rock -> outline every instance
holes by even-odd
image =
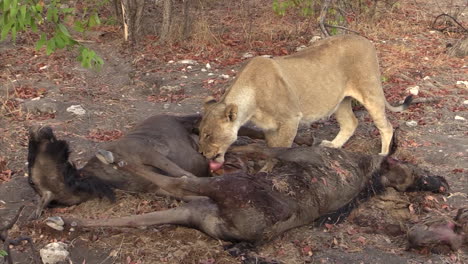
[[[411,94],[416,96],[417,94],[418,96],[419,90],[420,87],[418,86],[414,86],[412,87],[408,87],[406,90],[410,92]]]
[[[468,81],[457,81],[456,84],[458,87],[463,88],[468,88]]]
[[[68,245],[62,242],[53,242],[55,243],[50,243],[40,250],[40,255],[42,260],[44,264],[56,264],[56,263],[65,261],[69,258]]]
[[[210,63],[207,63],[205,67],[207,68],[205,69],[209,69],[207,70],[211,69],[211,67]]]
[[[62,218],[60,217],[49,217],[46,221],[46,225],[54,229],[59,231],[63,231],[64,229],[64,222]]]
[[[218,76],[222,77],[221,78],[225,79],[229,79],[230,76],[226,74],[222,74]]]
[[[309,42],[309,44],[313,43],[321,39],[323,39],[319,36],[314,36],[314,38],[313,36]]]
[[[464,100],[463,104],[466,105],[468,105],[468,100]]]
[[[273,58],[273,55],[269,55],[265,54],[267,55],[261,55],[261,57],[269,58]]]
[[[206,72],[208,70],[204,68],[201,69],[202,72]]]
[[[300,46],[295,49],[296,51],[297,52],[298,52],[308,47],[304,45],[302,45]]]
[[[416,121],[412,120],[411,121],[407,121],[405,124],[409,127],[416,127],[418,124]]]
[[[208,76],[213,76],[215,74],[213,73],[208,73]]]
[[[159,92],[161,95],[170,94],[175,94],[179,93],[184,89],[177,85],[173,86],[166,85],[159,88]]]
[[[199,64],[194,60],[186,59],[184,60],[178,61],[179,64],[187,64],[194,65]]]
[[[243,54],[242,57],[244,59],[246,59],[254,57],[254,54],[250,52],[247,52]]]
[[[23,106],[25,110],[31,113],[42,113],[49,114],[57,112],[57,105],[53,100],[46,98],[40,98],[38,97],[25,102],[24,102]]]
[[[169,103],[165,103],[163,106],[163,109],[167,109],[165,110],[169,109],[170,105]]]
[[[168,64],[170,64],[174,63],[174,60],[170,60],[169,62],[168,60]]]
[[[430,76],[426,76],[422,79],[425,80],[430,80],[432,78]]]
[[[463,121],[466,120],[464,117],[456,115],[454,119],[457,120]]]
[[[65,110],[68,112],[70,112],[76,115],[84,115],[86,112],[84,108],[80,105],[72,105]]]

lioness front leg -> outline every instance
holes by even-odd
[[[297,119],[283,123],[278,126],[277,130],[269,130],[265,131],[265,139],[268,147],[291,147],[295,137],[296,137],[297,132],[300,119]],[[264,166],[260,171],[265,172],[271,172],[276,162],[274,159],[269,158]]]

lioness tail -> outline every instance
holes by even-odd
[[[403,111],[407,109],[411,103],[413,99],[413,97],[414,96],[410,95],[408,96],[407,96],[402,104],[398,106],[394,106],[390,105],[386,100],[386,106],[390,111],[394,112],[398,112]]]

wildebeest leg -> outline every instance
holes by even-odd
[[[150,148],[141,147],[138,151],[139,155],[142,163],[146,165],[154,167],[162,170],[166,172],[169,176],[180,177],[182,176],[193,177],[195,178],[196,176],[189,172],[181,168],[176,164],[160,153]],[[102,163],[110,164],[115,162],[113,153],[109,151],[105,150],[98,150],[96,156]]]
[[[192,178],[183,177],[179,178],[171,177],[164,175],[148,170],[145,166],[132,164],[125,164],[125,162],[118,162],[118,168],[124,170],[128,171],[134,174],[146,179],[150,181],[162,189],[167,192],[172,196],[182,199],[187,196],[199,196],[199,193],[197,191],[210,179],[196,177]]]
[[[48,206],[49,203],[53,200],[53,196],[52,192],[48,191],[45,191],[42,196],[36,209],[31,215],[29,218],[29,220],[33,220],[39,218],[41,215],[44,208]]]
[[[351,102],[352,98],[348,97],[343,99],[343,100],[339,105],[335,112],[335,116],[340,127],[340,131],[337,135],[331,142],[327,140],[323,140],[321,143],[322,146],[336,148],[341,148],[348,140],[353,134],[358,125],[358,121],[352,110]]]
[[[47,224],[52,227],[65,224],[73,226],[84,227],[131,227],[146,226],[166,224],[172,224],[190,226],[194,227],[206,233],[211,236],[216,237],[220,237],[221,226],[223,222],[218,213],[218,206],[210,199],[206,197],[201,199],[199,198],[188,203],[172,209],[137,215],[133,215],[125,217],[106,219],[80,219],[70,218],[50,217],[47,220]]]

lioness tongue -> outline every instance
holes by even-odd
[[[215,171],[221,168],[223,164],[223,163],[218,162],[211,160],[210,159],[209,166],[211,171]]]

